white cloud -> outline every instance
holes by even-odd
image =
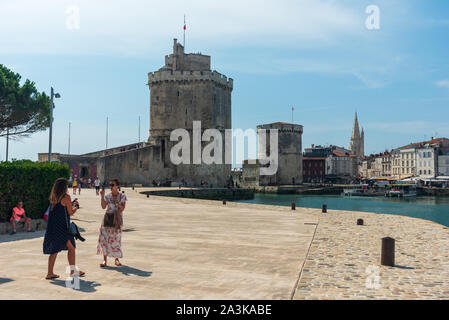
[[[3,0],[0,4],[0,34],[2,41],[0,53],[87,54],[144,54],[161,50],[175,37],[182,38],[183,14],[187,14],[187,46],[191,51],[197,46],[203,48],[212,45],[235,46],[251,46],[256,45],[298,47],[331,43],[336,43],[341,35],[356,34],[363,29],[364,11],[356,12],[333,1],[319,0],[280,0],[274,1],[238,0],[220,1],[198,0],[186,1],[176,0],[163,2],[135,0],[122,1],[52,0]],[[80,30],[70,30],[66,28],[67,13],[66,9],[75,5],[80,8]]]
[[[438,87],[447,88],[449,89],[449,80],[440,80],[442,81],[438,81],[436,84]]]

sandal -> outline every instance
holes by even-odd
[[[115,265],[118,266],[122,266],[122,265],[118,259],[115,259]]]
[[[52,276],[48,276],[44,279],[49,280],[53,280],[59,278],[59,275],[50,275]]]
[[[102,264],[101,262],[100,267],[103,268],[107,266],[107,263],[105,262],[103,263]]]

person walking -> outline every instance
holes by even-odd
[[[30,218],[26,216],[25,211],[23,207],[23,203],[22,201],[18,201],[17,206],[13,208],[12,212],[12,216],[10,220],[10,222],[12,226],[12,230],[11,234],[15,234],[17,232],[16,229],[16,223],[21,222],[26,223],[27,225],[27,232],[33,232],[31,229],[31,220]]]
[[[50,196],[50,210],[43,245],[43,254],[50,254],[48,261],[48,272],[46,278],[48,280],[59,278],[59,275],[54,274],[54,267],[57,255],[61,250],[68,250],[67,259],[68,257],[69,266],[76,266],[76,254],[75,250],[76,246],[74,236],[69,234],[70,218],[77,211],[77,207],[72,206],[71,198],[68,194],[68,181],[64,178],[58,178],[55,182],[52,188]],[[79,277],[85,275],[85,272],[79,270]],[[74,270],[70,272],[73,274]]]
[[[95,187],[96,191],[96,195],[99,195],[101,181],[100,180],[97,176],[94,182]]]
[[[77,181],[76,176],[73,180],[72,186],[73,190],[73,195],[76,195],[77,185]]]
[[[107,266],[107,257],[115,258],[115,266],[121,266],[119,259],[123,257],[121,246],[121,240],[123,220],[122,215],[126,205],[127,200],[125,194],[119,192],[119,182],[116,178],[110,181],[109,185],[111,192],[105,196],[105,192],[103,188],[101,191],[101,207],[106,210],[100,229],[100,231],[97,248],[97,255],[103,255],[104,260],[100,265],[101,268]]]
[[[87,181],[88,185],[89,190],[91,187],[91,178],[89,177]]]
[[[81,178],[78,183],[78,187],[79,185],[78,189],[78,193],[80,196],[81,190],[83,185],[81,184],[83,183]]]

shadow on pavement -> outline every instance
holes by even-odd
[[[7,283],[15,280],[8,278],[7,278],[0,278],[0,284],[1,284]]]
[[[77,221],[89,223],[95,223],[98,221],[92,220],[86,220],[75,218],[71,218],[71,221]]]
[[[10,242],[20,240],[25,240],[39,238],[44,236],[45,232],[45,230],[38,230],[40,231],[30,232],[19,232],[13,235],[8,234],[4,234],[0,235],[0,243]]]
[[[98,290],[94,289],[98,286],[101,286],[101,284],[97,282],[91,281],[86,281],[81,278],[80,279],[80,284],[79,282],[80,289],[76,291],[79,291],[89,293],[95,292]],[[75,290],[76,289],[71,289],[66,287],[66,281],[64,280],[52,280],[50,283],[54,285],[60,286],[71,290]]]
[[[152,272],[142,270],[127,266],[123,265],[120,267],[115,267],[109,266],[103,267],[103,269],[116,271],[121,273],[127,276],[132,275],[136,275],[142,277],[150,277],[152,274]]]
[[[413,270],[415,269],[414,267],[410,267],[398,265],[395,265],[392,267],[396,268],[409,270]]]

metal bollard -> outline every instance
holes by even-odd
[[[295,202],[292,202],[291,205],[291,210],[296,210],[296,206]]]
[[[223,200],[223,205],[226,205],[226,200]]]
[[[357,221],[357,225],[362,226],[364,225],[364,220],[362,219],[358,219]]]
[[[322,206],[322,213],[327,213],[327,206],[328,205],[324,204]]]
[[[149,198],[149,196],[151,195],[147,194],[147,198]]]
[[[136,187],[132,186],[132,190],[135,190],[135,188]]]
[[[395,262],[395,239],[394,239],[390,237],[384,237],[386,238],[382,238],[381,261],[381,265],[388,266],[394,266]]]

